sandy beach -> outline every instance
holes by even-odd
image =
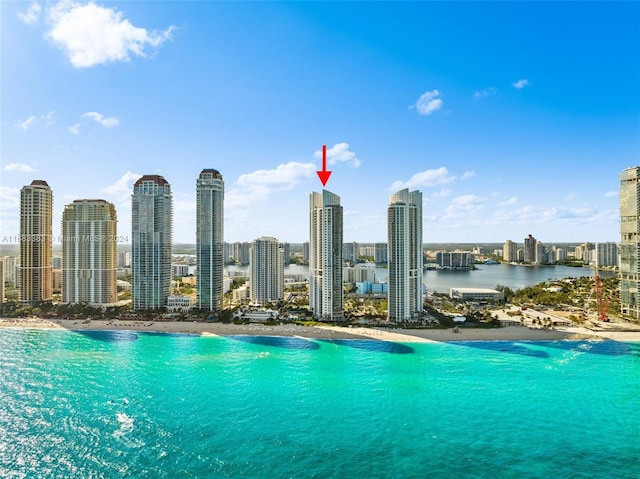
[[[52,320],[33,318],[0,318],[0,328],[28,328],[78,330],[124,330],[225,336],[238,335],[296,336],[313,339],[367,339],[400,342],[482,341],[503,340],[507,341],[530,340],[586,340],[609,339],[619,341],[640,342],[640,329],[621,332],[609,328],[596,331],[582,327],[567,327],[548,330],[542,329],[534,329],[524,326],[512,326],[500,328],[461,328],[457,333],[452,329],[396,329],[329,326],[303,326],[295,324],[285,324],[270,326],[259,324],[248,324],[244,325],[198,322],[173,322],[129,320]]]

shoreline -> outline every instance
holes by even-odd
[[[525,326],[510,326],[499,328],[460,328],[458,334],[452,329],[392,329],[357,327],[342,327],[329,325],[315,326],[303,326],[295,324],[285,324],[270,326],[254,323],[240,325],[234,324],[195,322],[179,322],[116,320],[56,320],[25,318],[0,318],[0,328],[40,329],[108,331],[123,331],[183,334],[206,336],[232,336],[239,335],[300,337],[310,339],[362,339],[409,343],[472,341],[605,340],[612,340],[624,342],[640,342],[640,329],[629,331],[592,330],[581,327],[567,327],[552,329],[536,329]]]

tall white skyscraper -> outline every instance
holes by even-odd
[[[63,301],[70,303],[90,303],[94,304],[115,303],[117,299],[116,279],[117,245],[117,218],[114,204],[98,199],[77,200],[65,206],[62,219],[62,285]]]
[[[262,237],[253,241],[251,245],[250,256],[250,294],[251,302],[260,305],[267,303],[274,303],[282,299],[284,295],[284,248],[281,248],[278,239],[271,237]]]
[[[133,309],[137,310],[162,308],[166,306],[167,299],[171,291],[171,267],[173,203],[170,185],[161,175],[143,175],[134,185],[132,200],[132,294]]]
[[[310,194],[310,233],[309,256],[310,292],[310,309],[318,319],[332,321],[341,320],[344,315],[344,302],[342,274],[343,213],[339,196],[324,189],[322,193],[315,192]]]
[[[53,294],[52,241],[53,193],[45,180],[34,180],[31,184],[21,189],[20,210],[20,259],[19,274],[20,302],[29,303],[51,300]]]
[[[203,169],[199,176],[196,186],[197,203],[196,208],[196,257],[197,297],[196,308],[214,312],[220,311],[223,306],[224,242],[224,183],[221,173],[214,169]]]
[[[422,194],[418,190],[410,192],[407,188],[391,195],[388,208],[388,316],[389,320],[398,322],[407,321],[418,316],[423,311],[423,283],[422,202]]]

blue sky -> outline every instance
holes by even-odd
[[[327,145],[331,177],[326,187],[342,197],[346,241],[386,241],[386,209],[390,193],[405,187],[423,191],[424,242],[521,242],[530,233],[544,243],[571,241],[619,241],[618,175],[623,169],[640,164],[640,4],[636,2],[470,2],[74,2],[1,2],[0,162],[0,235],[19,234],[19,188],[35,179],[45,179],[54,191],[54,234],[59,234],[63,206],[78,198],[102,198],[117,205],[120,235],[130,235],[130,196],[133,182],[142,174],[161,174],[171,183],[174,199],[174,241],[195,242],[195,182],[202,168],[218,168],[225,180],[225,241],[250,241],[265,234],[290,242],[308,241],[308,194],[322,188],[315,172],[320,169],[322,144]]]

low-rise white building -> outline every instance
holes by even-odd
[[[194,302],[192,296],[170,295],[167,299],[167,312],[173,313],[178,312],[188,312],[191,308]]]
[[[491,289],[473,288],[450,288],[450,298],[459,301],[472,301],[496,303],[504,300],[504,294],[503,292]]]
[[[243,320],[248,320],[252,322],[261,322],[277,320],[279,316],[278,311],[270,309],[248,309],[244,310],[239,310],[234,313],[234,319]]]

